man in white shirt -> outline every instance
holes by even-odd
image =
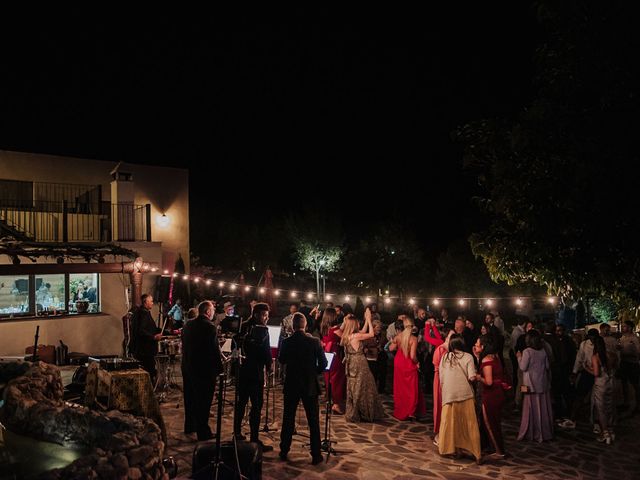
[[[581,342],[574,364],[572,379],[575,384],[575,396],[571,410],[570,418],[558,424],[560,427],[574,429],[576,425],[575,421],[579,410],[585,399],[590,393],[594,384],[594,376],[586,370],[586,366],[591,367],[594,348],[592,339],[599,336],[598,330],[594,329],[590,329],[587,334],[587,338]]]

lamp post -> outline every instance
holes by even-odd
[[[320,268],[325,265],[325,260],[323,259],[317,259],[315,263],[316,276],[317,298],[319,303],[321,297],[320,290]],[[322,298],[324,301],[324,296]]]

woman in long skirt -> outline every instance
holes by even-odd
[[[520,429],[517,439],[521,440],[525,439],[540,442],[553,439],[553,413],[551,403],[549,373],[549,359],[543,347],[543,340],[539,332],[534,329],[526,333],[525,338],[526,347],[523,352],[517,352],[519,366],[523,373],[523,384],[525,388]]]
[[[346,384],[345,369],[343,361],[343,350],[340,344],[342,332],[337,324],[337,314],[334,308],[330,307],[324,310],[320,329],[322,336],[322,343],[325,352],[330,352],[335,354],[329,371],[324,373],[326,392],[327,396],[331,386],[332,412],[339,415],[344,413],[346,393]]]
[[[465,345],[461,335],[455,334],[450,337],[449,346],[449,351],[442,359],[440,364],[439,373],[442,391],[442,418],[438,438],[438,448],[441,455],[466,453],[471,455],[475,458],[477,463],[481,463],[481,453],[480,434],[475,410],[474,393],[471,382],[476,380],[476,369],[472,356],[464,351]]]
[[[474,351],[480,362],[480,371],[477,377],[481,391],[481,406],[482,426],[494,450],[494,457],[504,458],[505,452],[501,424],[501,414],[505,399],[503,386],[505,379],[500,361],[497,356],[495,343],[493,337],[486,335],[478,338],[474,347]]]
[[[395,337],[389,348],[390,351],[397,351],[394,361],[394,411],[393,416],[399,420],[405,420],[423,416],[426,412],[424,400],[419,387],[417,348],[418,341],[416,337],[411,334],[414,323],[409,317],[403,315],[403,331]]]

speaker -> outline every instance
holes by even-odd
[[[241,474],[251,480],[262,480],[262,449],[260,445],[256,443],[245,442],[238,440],[237,445],[238,454],[236,459],[234,442],[222,442],[220,459],[225,464],[220,466],[217,478],[222,480],[226,478],[230,480],[240,478],[238,474],[238,463],[239,465]],[[193,453],[192,468],[192,478],[198,480],[209,480],[216,477],[215,467],[214,465],[216,454],[216,441],[200,442],[195,448]]]

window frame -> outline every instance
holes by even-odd
[[[58,310],[58,315],[38,315],[36,311],[36,291],[35,287],[36,281],[36,276],[40,277],[47,274],[34,274],[22,275],[28,278],[28,311],[24,312],[8,313],[0,313],[0,324],[5,321],[10,320],[28,320],[34,318],[45,318],[49,317],[54,318],[61,316],[92,315],[102,313],[101,290],[101,274],[97,272],[91,274],[96,276],[96,296],[98,311],[89,313],[89,312],[84,313],[70,312],[69,308],[70,296],[70,273],[64,273],[64,277],[65,295],[64,300],[65,310]]]

